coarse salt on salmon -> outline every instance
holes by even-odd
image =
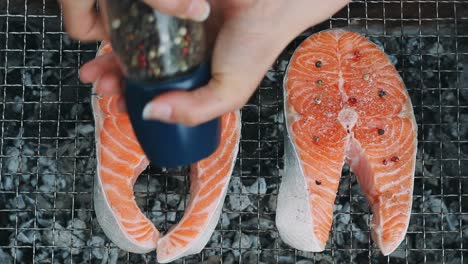
[[[404,239],[410,218],[417,145],[417,128],[409,96],[399,75],[383,51],[359,34],[342,30],[329,30],[312,35],[299,46],[292,57],[285,76],[284,89],[287,134],[285,138],[285,169],[279,193],[276,220],[280,235],[286,243],[300,250],[317,252],[324,250],[329,234],[333,217],[333,208],[344,161],[349,164],[369,202],[373,214],[371,226],[372,236],[384,255],[390,255]]]
[[[96,128],[96,142],[98,165],[95,183],[94,201],[97,218],[106,235],[118,246],[125,250],[137,253],[143,253],[157,249],[158,262],[166,263],[191,254],[199,253],[207,244],[215,228],[220,216],[228,185],[237,156],[241,130],[240,112],[237,111],[223,115],[221,123],[221,143],[217,150],[209,157],[192,165],[190,176],[191,183],[189,203],[181,221],[170,230],[165,236],[161,237],[157,229],[143,214],[136,203],[133,193],[133,185],[140,174],[148,165],[148,161],[139,145],[132,128],[127,114],[118,112],[116,105],[118,96],[98,96],[93,97],[93,106]],[[103,43],[98,52],[98,56],[112,52],[111,44]],[[99,94],[94,86],[93,93]]]

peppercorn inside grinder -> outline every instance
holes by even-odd
[[[215,151],[219,144],[220,138],[220,117],[194,127],[181,124],[170,124],[158,121],[148,120],[143,120],[142,114],[145,106],[157,96],[168,91],[181,90],[192,90],[207,84],[211,76],[210,65],[207,54],[207,43],[203,24],[173,17],[160,13],[138,0],[100,0],[101,13],[106,20],[106,29],[110,37],[111,44],[124,74],[124,94],[127,110],[136,136],[141,146],[148,158],[153,164],[164,167],[176,167],[190,164],[207,157]]]

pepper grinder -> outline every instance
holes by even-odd
[[[153,164],[163,167],[176,167],[190,164],[207,157],[215,151],[219,144],[220,138],[220,117],[194,127],[181,124],[170,124],[158,121],[143,120],[142,113],[145,105],[157,96],[168,91],[181,90],[192,90],[207,84],[211,76],[210,64],[204,27],[202,23],[181,19],[163,14],[153,9],[140,0],[99,0],[100,9],[111,44],[124,74],[124,94],[127,110],[136,136],[141,146],[148,158]]]

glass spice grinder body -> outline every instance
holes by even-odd
[[[124,94],[127,110],[136,136],[142,148],[150,161],[156,165],[166,167],[176,167],[190,164],[207,157],[215,151],[219,144],[220,138],[220,117],[200,125],[191,127],[180,124],[170,124],[162,122],[142,119],[143,108],[155,97],[165,92],[177,90],[191,90],[207,84],[211,76],[211,71],[207,53],[207,42],[203,25],[199,23],[180,19],[159,13],[139,0],[100,0],[100,9],[105,21],[105,26],[113,48],[124,74]]]

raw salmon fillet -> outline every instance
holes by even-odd
[[[93,91],[96,95],[92,102],[96,127],[97,171],[95,182],[94,201],[97,218],[106,235],[119,247],[130,252],[144,253],[157,249],[157,258],[160,263],[166,263],[188,255],[200,252],[208,242],[218,222],[230,179],[238,152],[241,125],[239,111],[226,114],[222,117],[221,143],[217,150],[209,157],[192,165],[190,177],[191,183],[189,203],[181,221],[162,237],[151,221],[145,217],[137,205],[133,192],[133,186],[137,178],[149,163],[134,134],[128,115],[124,113],[119,113],[116,107],[117,96],[99,96],[99,92],[94,86]],[[110,44],[104,42],[99,49],[97,56],[112,52]]]
[[[116,106],[117,96],[94,96],[92,102],[95,124],[97,161],[97,171],[95,180],[94,197],[95,210],[97,218],[105,234],[118,246],[127,251],[138,253],[145,253],[155,249],[160,234],[151,221],[142,213],[135,200],[133,186],[137,178],[149,163],[134,134],[128,115],[118,111]],[[99,50],[97,56],[112,52],[110,44],[103,44]],[[99,94],[94,87],[92,93]]]
[[[300,250],[317,252],[324,250],[329,234],[333,217],[333,208],[343,165],[347,161],[355,175],[372,209],[371,235],[384,255],[390,255],[404,239],[410,218],[417,144],[417,127],[408,93],[398,73],[383,51],[359,34],[341,30],[329,30],[312,35],[299,46],[292,57],[285,76],[284,89],[287,135],[285,139],[285,167],[283,179],[279,192],[276,221],[280,235],[287,244]]]
[[[179,223],[163,237],[159,241],[157,249],[157,255],[159,263],[167,263],[183,256],[200,252],[209,240],[216,226],[219,219],[228,187],[229,182],[237,155],[241,130],[240,113],[237,111],[222,117],[221,146],[209,157],[191,166],[190,183],[191,181],[190,192],[191,196],[186,210],[183,217]]]

